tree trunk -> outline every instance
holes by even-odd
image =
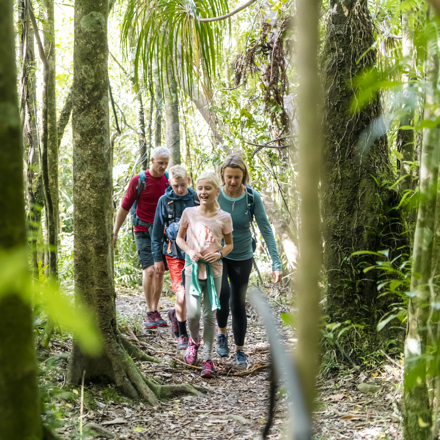
[[[57,134],[56,119],[55,82],[54,61],[50,61],[50,57],[54,57],[54,48],[51,43],[46,41],[49,38],[45,38],[45,44],[47,48],[47,54],[44,48],[40,37],[36,20],[31,5],[29,11],[36,38],[40,56],[43,66],[43,91],[42,114],[42,134],[40,147],[41,149],[41,169],[45,200],[45,218],[47,226],[48,237],[49,271],[50,276],[57,278],[57,254],[58,220],[54,215],[54,211],[58,212],[58,205],[55,208],[54,201],[58,203],[58,185],[56,188],[56,195],[51,194],[51,185],[54,181],[54,176],[50,177],[51,173],[56,171],[53,166],[53,149],[55,149],[57,155]],[[50,21],[46,22],[49,33],[53,28],[53,3],[52,6],[52,12],[50,4],[46,4],[46,18]]]
[[[163,103],[162,92],[160,85],[159,75],[158,68],[156,64],[154,64],[153,71],[153,76],[155,93],[156,111],[154,127],[154,147],[160,146],[162,141],[161,139],[162,133],[162,107]]]
[[[35,67],[34,34],[33,28],[29,24],[29,15],[24,3],[20,2],[19,8],[20,12],[20,19],[22,27],[21,44],[22,62],[23,70],[21,76],[22,104],[24,112],[23,117],[23,136],[26,161],[27,192],[28,210],[29,240],[32,253],[32,263],[34,280],[39,278],[37,243],[39,230],[41,221],[41,211],[44,205],[44,197],[41,184],[42,183],[41,176],[39,169],[40,162],[39,157],[40,152],[37,122],[36,83]]]
[[[40,440],[42,436],[37,379],[37,372],[33,334],[33,323],[31,306],[25,295],[15,283],[4,287],[0,302],[0,440]],[[23,268],[22,276],[27,277],[27,261],[25,211],[23,195],[23,165],[22,136],[17,97],[13,11],[13,1],[6,0],[1,3],[0,26],[0,102],[2,106],[0,113],[0,182],[2,189],[0,204],[0,252],[5,253],[22,252],[20,262]]]
[[[427,364],[426,359],[427,354],[426,349],[428,330],[428,319],[430,312],[430,285],[433,281],[434,274],[432,265],[438,182],[438,172],[440,153],[440,130],[438,126],[434,128],[425,130],[423,140],[420,173],[420,197],[414,243],[411,283],[411,292],[417,293],[410,298],[408,310],[408,327],[405,345],[404,398],[405,407],[404,416],[404,439],[409,440],[428,440],[431,436],[432,415],[430,407],[426,375]],[[428,47],[428,80],[426,86],[426,101],[425,120],[434,119],[439,116],[438,106],[439,102],[438,84],[439,76],[439,61],[437,53],[433,51],[430,43]]]
[[[392,234],[385,234],[389,208],[397,204],[397,195],[382,185],[393,180],[386,135],[379,136],[377,132],[385,133],[380,97],[372,98],[366,107],[353,113],[351,106],[354,95],[353,80],[363,70],[374,66],[377,52],[372,48],[374,41],[372,20],[368,8],[368,3],[363,0],[332,0],[331,5],[324,53],[326,60],[324,87],[326,91],[324,124],[323,181],[323,209],[325,248],[325,266],[328,278],[327,302],[326,311],[330,321],[362,325],[363,330],[357,329],[358,336],[353,332],[346,332],[338,342],[348,352],[366,353],[377,350],[388,339],[404,336],[396,325],[393,334],[389,327],[378,333],[376,329],[380,319],[394,300],[391,296],[378,297],[377,284],[377,271],[371,270],[364,274],[363,269],[374,264],[378,257],[364,256],[350,256],[355,251],[374,251],[392,248],[396,245],[382,238]]]
[[[45,16],[44,43],[44,51],[46,55],[48,66],[47,80],[44,85],[47,88],[42,92],[46,102],[43,103],[43,130],[47,132],[44,147],[47,151],[47,166],[49,189],[52,206],[52,212],[49,218],[49,228],[50,276],[56,279],[58,277],[57,270],[57,260],[59,236],[59,199],[58,192],[59,188],[58,179],[58,152],[57,129],[56,90],[56,70],[55,47],[55,23],[54,0],[44,0]]]
[[[166,132],[166,146],[170,149],[171,153],[169,166],[181,164],[180,143],[179,109],[177,85],[174,76],[171,65],[168,68],[168,75],[164,75],[164,86],[165,108]]]
[[[158,398],[169,397],[183,393],[197,393],[192,386],[160,386],[154,381],[143,377],[132,359],[131,354],[142,360],[152,360],[122,337],[118,330],[116,319],[115,292],[113,281],[112,254],[112,216],[113,212],[111,168],[112,164],[109,137],[108,65],[107,26],[108,0],[76,0],[74,24],[74,86],[72,121],[73,134],[74,216],[74,242],[75,292],[94,312],[103,340],[104,353],[91,357],[82,353],[78,345],[74,344],[68,376],[70,383],[79,384],[84,370],[86,380],[110,381],[115,383],[123,393],[132,398],[142,398],[152,405],[158,405]]]
[[[299,126],[299,178],[298,185],[301,203],[300,208],[300,256],[296,282],[298,313],[297,325],[298,341],[295,357],[297,361],[306,403],[309,411],[312,411],[315,393],[315,384],[319,366],[318,362],[320,333],[320,290],[319,285],[322,256],[322,247],[320,229],[320,212],[318,192],[321,146],[321,118],[319,112],[321,106],[320,81],[318,77],[318,63],[320,0],[297,0],[297,32],[298,38],[296,63],[299,79],[298,96]]]

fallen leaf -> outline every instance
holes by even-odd
[[[100,423],[103,425],[123,424],[128,423],[129,422],[121,418],[117,418],[111,421],[107,421]]]

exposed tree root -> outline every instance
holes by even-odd
[[[143,361],[155,363],[161,363],[163,362],[154,357],[150,356],[145,353],[140,349],[133,344],[126,338],[122,335],[121,335],[120,339],[123,346],[129,355],[133,358],[140,361]]]

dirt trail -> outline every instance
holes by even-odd
[[[266,420],[269,383],[267,365],[269,361],[269,353],[265,330],[255,311],[248,305],[248,330],[245,350],[248,356],[250,370],[257,369],[254,373],[242,376],[235,370],[233,356],[224,360],[214,354],[213,359],[219,374],[218,378],[208,380],[200,378],[200,370],[181,364],[182,352],[177,350],[169,327],[146,332],[143,326],[145,303],[140,293],[119,288],[117,302],[118,318],[127,335],[147,353],[161,359],[163,364],[138,363],[141,371],[163,384],[188,383],[206,387],[210,393],[194,396],[187,396],[162,402],[160,408],[154,409],[142,403],[129,401],[120,397],[113,388],[96,384],[85,387],[95,401],[96,405],[86,405],[83,423],[100,425],[108,431],[108,437],[102,436],[96,438],[175,440],[196,439],[212,440],[229,439],[240,439],[259,440]],[[319,379],[319,394],[315,414],[315,440],[358,439],[400,439],[399,392],[402,370],[399,365],[391,362],[379,370],[356,369],[340,371],[333,379]],[[62,439],[78,438],[80,407],[80,388],[73,389],[65,385],[66,360],[62,357],[52,381],[58,382],[59,389],[70,390],[56,399],[63,411],[62,426],[56,429]],[[277,411],[269,439],[283,439],[286,428],[287,406],[283,390],[277,394]],[[59,341],[55,339],[52,343],[51,355],[60,356],[60,352],[69,352],[71,341]],[[357,387],[360,383],[378,384],[381,388],[374,394],[359,391]],[[284,341],[292,347],[296,342],[292,330],[285,326],[282,330]],[[163,297],[161,301],[163,318],[173,305],[171,298]],[[275,303],[274,313],[281,328],[280,315],[286,308]],[[230,344],[232,349],[232,332],[229,328]],[[43,367],[51,362],[43,362]]]

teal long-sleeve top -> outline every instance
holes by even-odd
[[[247,212],[246,193],[236,198],[232,198],[226,195],[222,188],[218,200],[221,209],[231,214],[233,225],[233,242],[234,246],[233,251],[225,257],[230,260],[241,261],[253,258],[252,241],[252,234],[250,220],[250,216]],[[272,270],[282,270],[281,262],[279,257],[273,232],[268,220],[261,198],[258,192],[254,188],[253,192],[254,196],[254,216],[260,231],[268,248],[272,261]]]

